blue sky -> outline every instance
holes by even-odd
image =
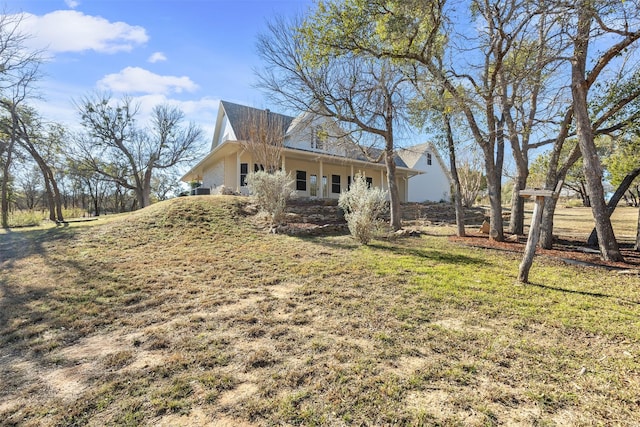
[[[144,115],[155,105],[165,102],[175,103],[183,109],[188,120],[196,122],[205,130],[208,143],[211,139],[219,100],[222,99],[262,107],[268,106],[263,94],[254,87],[255,78],[253,70],[261,65],[255,47],[256,35],[265,29],[267,20],[279,15],[288,16],[303,12],[313,5],[311,0],[6,0],[5,13],[24,13],[23,32],[33,35],[29,42],[32,47],[45,49],[48,60],[41,68],[44,75],[38,84],[42,100],[33,103],[45,118],[76,127],[78,120],[72,101],[95,91],[112,93],[115,98],[127,93],[140,103]]]

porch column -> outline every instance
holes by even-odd
[[[323,174],[323,160],[321,159],[320,158],[319,167],[319,193],[320,198],[324,198],[324,191],[323,178],[322,180]]]
[[[384,190],[385,188],[384,170],[382,168],[380,171],[380,177],[381,183],[380,188]]]
[[[235,176],[236,180],[236,187],[235,191],[239,193],[241,186],[240,178],[241,166],[241,152],[239,151],[237,152],[236,153],[236,172]]]
[[[410,177],[406,176],[404,178],[405,183],[404,187],[404,200],[405,202],[409,202],[409,178]]]
[[[284,154],[282,154],[281,159],[281,167],[282,171],[286,173],[286,159]]]

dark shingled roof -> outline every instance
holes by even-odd
[[[382,157],[384,150],[372,147],[365,148],[365,150],[368,154],[368,157],[363,153],[361,149],[355,146],[346,146],[346,157],[357,160],[368,162],[373,162],[376,158],[381,157],[381,160],[377,163],[384,164],[384,157]],[[400,156],[396,154],[394,157],[397,168],[398,167],[408,168],[408,167],[404,160]]]
[[[221,104],[236,135],[239,140],[248,139],[243,136],[250,134],[247,129],[247,119],[253,115],[259,113],[267,113],[270,121],[274,123],[282,124],[282,134],[285,135],[294,118],[289,116],[272,112],[269,110],[263,110],[226,101],[221,101]],[[372,162],[371,159],[375,159],[382,154],[383,150],[370,147],[366,149],[370,155],[368,159],[358,147],[352,147],[346,146],[346,158],[368,162]],[[395,158],[396,166],[405,168],[409,168],[400,156],[396,155]],[[383,164],[385,159],[381,159],[378,163]],[[302,152],[308,150],[298,149]]]
[[[267,113],[269,122],[282,124],[282,134],[284,135],[289,127],[294,118],[292,117],[272,112],[268,110],[263,110],[233,103],[226,101],[220,101],[225,111],[229,121],[238,139],[242,140],[244,136],[249,134],[247,127],[247,118],[260,114]]]

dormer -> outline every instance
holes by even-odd
[[[345,155],[344,144],[346,137],[334,121],[326,117],[316,115],[306,112],[301,114],[292,121],[291,125],[287,131],[287,136],[285,142],[285,146],[308,151],[314,151],[336,155]]]

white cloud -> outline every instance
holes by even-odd
[[[135,46],[146,43],[149,39],[145,29],[139,26],[133,26],[123,22],[111,22],[99,16],[90,16],[74,10],[58,10],[39,17],[32,14],[25,14],[20,28],[23,32],[32,36],[31,41],[37,48],[46,49],[52,53],[65,52],[80,52],[90,50],[105,53],[113,53],[123,51],[131,51]]]
[[[79,1],[73,0],[65,0],[65,2],[69,8],[75,9],[80,3]]]
[[[118,73],[107,75],[97,83],[99,89],[123,93],[139,93],[158,94],[190,92],[195,91],[198,87],[189,77],[165,76],[159,75],[138,67],[127,67]]]
[[[155,52],[148,58],[148,62],[153,63],[159,62],[162,61],[166,61],[167,59],[166,55],[162,52]]]

